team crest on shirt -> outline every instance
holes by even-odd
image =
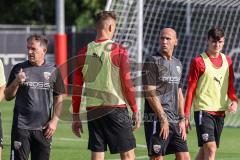
[[[22,145],[22,143],[18,141],[14,141],[14,147],[17,151]]]
[[[176,66],[177,71],[180,75],[181,74],[181,70],[180,66]]]
[[[161,145],[153,145],[153,149],[155,153],[159,153],[161,149]]]
[[[51,73],[49,72],[45,72],[43,73],[44,75],[45,80],[49,80]]]
[[[202,133],[202,137],[203,141],[208,141],[209,136],[208,133],[204,133],[203,135]]]

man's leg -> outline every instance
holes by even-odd
[[[91,152],[91,160],[104,160],[104,152]]]
[[[199,150],[199,151],[195,159],[196,160],[213,160],[215,159],[215,155],[216,153],[217,147],[215,142],[207,142],[209,143],[205,143],[202,148],[201,146]]]
[[[171,127],[170,127],[173,133],[172,136],[171,141],[170,139],[169,144],[166,151],[167,154],[175,153],[176,160],[190,160],[190,156],[188,150],[187,141],[185,140],[183,140],[182,135],[180,131],[180,128],[178,123],[171,124]]]
[[[129,150],[130,151],[120,153],[121,160],[134,160],[135,158],[135,156],[134,149],[133,149]]]
[[[2,160],[2,147],[0,147],[0,160]]]
[[[220,137],[224,122],[224,117],[218,117],[210,114],[204,111],[198,111],[200,112],[195,112],[195,120],[196,128],[198,139],[198,143],[199,147],[201,147],[198,154],[196,158],[196,160],[214,160],[217,148],[218,144],[219,146]]]
[[[208,142],[209,143],[205,143],[203,146],[204,154],[204,159],[207,160],[215,160],[215,156],[217,148],[216,143],[214,142]]]
[[[29,155],[30,151],[29,134],[28,130],[21,129],[15,128],[16,129],[12,129],[11,138],[11,147],[10,160],[28,160]]]
[[[196,160],[203,160],[204,158],[204,150],[202,146],[201,148],[200,146],[199,151],[195,159]]]
[[[208,143],[203,144],[204,155],[206,160],[214,160],[215,158],[216,153],[218,146],[219,148],[221,134],[223,129],[224,123],[224,116],[213,116],[214,120],[214,141],[206,142]]]
[[[107,145],[104,134],[104,129],[102,126],[104,123],[104,111],[100,109],[95,109],[87,112],[88,126],[88,132],[89,136],[88,141],[88,148],[91,152],[91,160],[104,160],[105,155],[104,152],[107,151]]]
[[[219,146],[220,140],[221,135],[224,124],[224,116],[218,116],[212,115],[206,112],[203,111],[202,110],[198,116],[195,111],[195,114],[196,130],[197,128],[199,146],[203,147],[202,148],[199,152],[199,156],[198,157],[203,159],[210,160],[215,159],[215,157],[216,151]],[[203,156],[203,157],[201,156],[202,154]],[[201,116],[199,117],[200,114]]]
[[[161,139],[163,138],[159,136],[160,129],[160,125],[159,121],[146,122],[146,120],[144,123],[145,135],[148,151],[148,155],[150,160],[163,160],[164,158],[165,153],[166,155],[166,150],[168,146],[173,133],[172,130],[171,125],[169,129],[169,134],[167,139],[165,140]]]
[[[163,160],[163,156],[152,156],[148,159],[153,160]]]
[[[150,160],[163,160],[163,156],[153,156],[148,159]]]
[[[2,125],[1,112],[0,113],[0,160],[2,159],[2,155],[3,143],[3,134]]]
[[[120,155],[121,159],[128,160],[134,159],[135,156],[134,149],[136,146],[136,141],[134,135],[133,136],[132,125],[131,120],[129,116],[127,108],[115,108],[112,112],[105,117],[105,122],[103,127],[104,129],[104,134],[106,138],[106,141],[109,147],[110,153],[113,154],[120,153]]]
[[[30,132],[31,136],[31,146],[30,144],[31,152],[31,159],[34,160],[49,160],[51,147],[51,139],[46,139],[44,136],[44,135],[43,131],[39,130],[34,130]]]
[[[190,160],[190,157],[189,152],[177,152],[176,154],[175,152],[176,160]]]

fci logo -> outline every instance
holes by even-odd
[[[153,149],[155,153],[159,153],[161,149],[161,145],[153,145]]]

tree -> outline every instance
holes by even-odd
[[[55,25],[55,0],[17,0],[19,1],[13,0],[0,0],[0,11],[1,9],[0,22],[2,24],[28,24],[32,25],[36,24],[41,25]],[[78,29],[88,28],[92,28],[94,25],[94,20],[95,14],[101,10],[103,10],[106,4],[106,0],[65,0],[65,25],[76,25]]]
[[[106,0],[67,0],[65,4],[66,8],[66,17],[69,17],[67,18],[66,19],[66,24],[74,24],[80,29],[92,27],[94,26],[94,20],[96,13],[97,13],[101,10],[103,10],[106,4]],[[72,18],[73,17],[75,18]]]

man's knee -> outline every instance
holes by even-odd
[[[196,160],[200,160],[204,159],[204,150],[202,146],[201,148],[200,146],[199,151],[195,159]]]
[[[152,156],[148,159],[153,160],[163,160],[163,156]]]
[[[208,153],[208,155],[214,155],[216,152],[216,148],[212,147],[207,147],[206,149],[205,147],[204,153]]]
[[[104,160],[104,156],[105,156],[104,152],[91,152],[91,159],[94,160]]]
[[[209,142],[203,145],[204,151],[204,153],[206,153],[211,156],[211,155],[215,155],[217,148],[217,147],[215,142]]]
[[[176,156],[176,160],[190,160],[190,157],[189,152],[179,152],[175,154]]]
[[[132,150],[125,152],[120,153],[121,159],[122,160],[134,160],[135,159],[135,155],[134,150],[133,148]]]

